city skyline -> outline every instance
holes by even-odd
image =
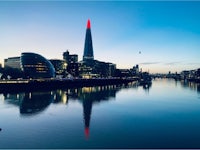
[[[6,58],[15,56],[19,56],[23,52],[33,52],[38,53],[49,59],[57,58],[62,59],[62,53],[68,49],[71,53],[78,54],[80,62],[83,56],[85,36],[85,29],[88,18],[91,20],[92,36],[93,41],[94,59],[117,64],[117,68],[131,68],[138,63],[142,69],[151,73],[158,73],[179,72],[183,70],[190,70],[199,68],[200,64],[199,58],[200,54],[200,21],[198,17],[200,14],[200,2],[196,1],[190,2],[185,1],[181,2],[174,2],[170,1],[166,2],[157,1],[151,2],[138,2],[134,1],[122,2],[117,1],[111,2],[76,2],[64,1],[56,2],[52,1],[34,2],[13,2],[0,2],[0,18],[1,22],[0,29],[0,47],[1,51],[0,64]]]

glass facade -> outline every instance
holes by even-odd
[[[52,63],[55,69],[56,75],[64,75],[67,70],[67,62],[65,60],[53,59],[48,60]]]
[[[32,53],[22,53],[21,58],[21,68],[24,73],[26,79],[27,78],[50,78],[55,77],[55,70],[53,66],[50,61],[49,61],[42,56],[38,54]]]
[[[88,20],[87,25],[86,34],[85,38],[84,53],[83,58],[84,62],[86,60],[94,60],[93,48],[92,39],[91,31],[90,24],[90,20]]]
[[[4,68],[11,68],[20,69],[20,57],[9,57],[11,58],[4,59]]]

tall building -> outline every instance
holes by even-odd
[[[63,53],[63,58],[67,63],[67,68],[68,74],[69,72],[72,76],[77,77],[79,75],[78,70],[78,55],[74,54],[70,54],[68,50],[67,51]]]
[[[83,60],[79,62],[79,76],[83,78],[89,78],[106,77],[110,77],[114,76],[116,68],[116,65],[108,62],[104,62],[100,61],[94,59],[93,50],[92,38],[91,33],[91,27],[90,20],[87,21],[87,26],[85,40],[84,51]],[[65,55],[66,57],[68,56],[66,55]]]
[[[93,49],[92,39],[91,32],[91,28],[90,21],[88,18],[87,25],[86,34],[85,38],[84,53],[83,57],[83,61],[92,60],[94,60]]]

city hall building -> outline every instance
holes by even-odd
[[[34,78],[32,79],[41,78],[50,78],[55,77],[55,71],[54,67],[51,62],[42,56],[38,54],[28,52],[30,53],[23,53],[22,52],[21,57],[11,57],[7,59],[4,60],[4,66],[5,70],[9,70],[10,75],[12,78],[12,69],[14,74],[14,70],[19,69],[17,70],[22,71],[23,75],[23,78]]]

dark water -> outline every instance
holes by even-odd
[[[196,84],[192,83],[175,82],[174,80],[164,80],[158,79],[153,81],[150,87],[135,86],[125,87],[116,87],[112,86],[62,90],[43,92],[0,94],[0,129],[0,148],[90,148],[178,148],[200,148],[200,86]]]

